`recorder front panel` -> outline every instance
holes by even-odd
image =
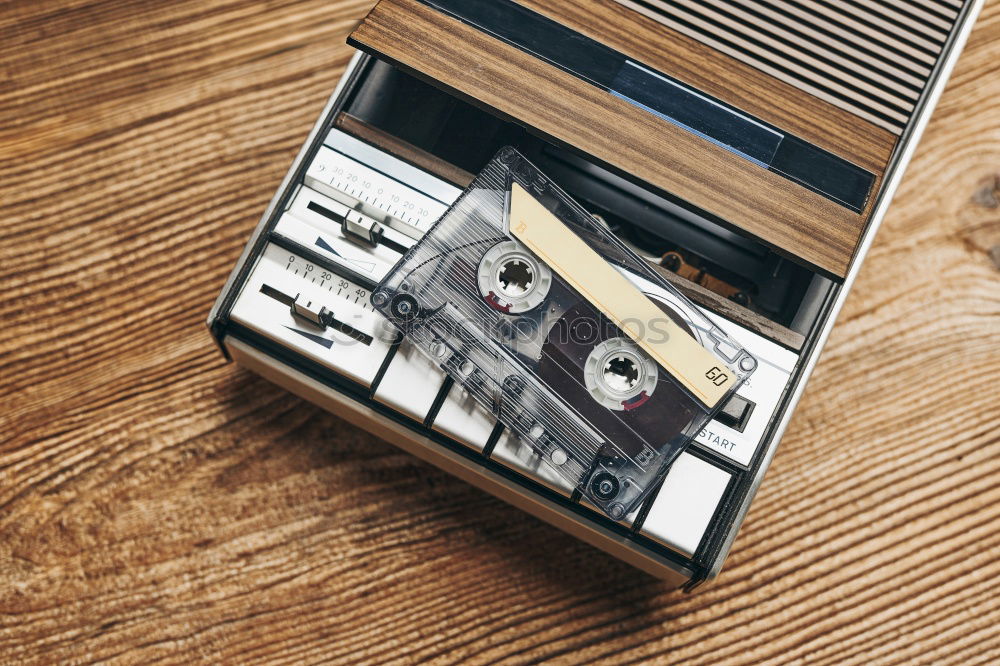
[[[367,302],[370,290],[413,241],[424,221],[415,216],[403,221],[395,217],[432,200],[418,188],[430,189],[443,199],[453,199],[458,189],[368,144],[335,130],[329,133],[271,228],[268,242],[235,301],[229,318],[241,326],[230,334],[240,339],[243,328],[260,335],[246,340],[258,345],[263,338],[302,358],[301,362],[361,386],[365,404],[398,416],[416,432],[433,432],[452,446],[467,449],[484,467],[501,468],[530,488],[539,486],[581,507],[577,520],[602,524],[608,519],[574,493],[573,487],[534,455],[531,448],[497,424],[496,418],[453,384],[408,341],[401,341]],[[622,519],[621,526],[644,549],[657,542],[686,558],[694,558],[703,537],[713,531],[711,520],[726,504],[723,497],[734,463],[747,466],[777,405],[775,385],[786,379],[795,354],[710,312],[761,360],[761,378],[740,389],[741,423],[714,421],[697,437],[704,455],[682,454],[647,507]],[[359,202],[367,202],[366,214],[374,214],[387,233],[395,234],[396,244],[372,243],[344,230],[345,201],[360,210]],[[351,183],[350,192],[334,191],[331,182]],[[329,313],[326,324],[317,320],[320,311]],[[681,512],[667,509],[667,505],[686,508]],[[315,174],[325,174],[322,188]],[[403,200],[403,206],[394,209],[391,203]],[[352,166],[350,172],[332,164]]]

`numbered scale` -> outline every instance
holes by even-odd
[[[369,387],[392,347],[392,341],[380,337],[381,316],[374,312],[368,301],[369,289],[320,266],[275,244],[269,244],[237,300],[231,315],[233,320],[260,334],[295,350],[316,362],[332,368],[351,380]]]
[[[461,193],[458,189],[430,177],[414,168],[371,149],[347,134],[334,130],[327,137],[326,143],[319,151],[308,168],[305,178],[306,185],[368,215],[385,220],[387,224],[414,239],[419,239]],[[351,155],[358,152],[376,164],[363,163]],[[424,177],[417,177],[419,189],[407,184],[418,174]]]

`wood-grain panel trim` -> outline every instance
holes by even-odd
[[[743,159],[546,63],[414,0],[383,0],[351,35],[352,43],[414,70],[535,129],[557,141],[572,145],[614,168],[634,176],[675,195],[803,261],[839,277],[844,275],[863,228],[864,217]],[[538,91],[547,91],[544,100]]]
[[[611,0],[516,0],[521,4],[675,78],[879,175],[883,173],[888,163],[897,138],[892,132],[724,53]]]
[[[341,112],[335,118],[334,125],[339,129],[377,147],[382,150],[431,174],[463,189],[469,186],[473,179],[474,175],[442,159],[364,121],[346,112]]]
[[[851,3],[807,0],[777,3],[772,0],[614,0],[619,4],[650,18],[682,34],[899,135],[903,130],[960,13],[954,8],[930,7],[915,0],[855,0]]]

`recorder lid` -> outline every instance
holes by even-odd
[[[718,0],[703,3],[624,0],[382,0],[351,35],[349,42],[562,146],[567,146],[625,177],[648,186],[831,277],[845,277],[900,137],[905,132],[962,13],[960,1],[932,7],[915,0],[874,0],[863,7],[824,3],[749,3]]]

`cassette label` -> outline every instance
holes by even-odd
[[[647,497],[678,455],[754,369],[757,361],[517,152],[507,147],[496,157],[422,239],[389,272],[372,295],[372,304],[470,395],[492,412],[533,455],[615,520],[621,520]]]
[[[737,381],[736,375],[728,371],[715,356],[663,315],[653,302],[630,284],[628,280],[604,261],[586,244],[518,183],[513,182],[510,196],[510,230],[512,235],[569,283],[633,340],[663,368],[668,371],[708,406],[715,407]]]

